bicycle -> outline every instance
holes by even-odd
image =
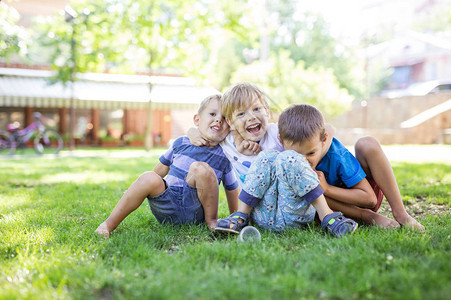
[[[63,140],[59,133],[52,129],[47,129],[44,124],[42,115],[38,112],[34,112],[34,122],[22,130],[19,130],[18,126],[14,124],[10,124],[6,127],[8,131],[0,131],[0,154],[7,153],[13,155],[17,149],[25,149],[27,146],[27,142],[31,139],[33,140],[34,150],[39,154],[47,153],[50,154],[57,154],[63,147]]]

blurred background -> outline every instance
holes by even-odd
[[[98,0],[83,1],[48,0],[2,0],[0,4],[0,131],[13,122],[24,128],[33,121],[33,112],[41,112],[47,120],[47,126],[58,130],[69,147],[88,146],[164,146],[193,126],[192,117],[200,101],[208,95],[222,92],[234,83],[248,81],[260,86],[271,98],[272,121],[276,121],[279,113],[292,103],[308,103],[316,106],[337,129],[337,137],[350,146],[362,135],[373,135],[383,144],[412,144],[451,143],[451,0],[328,0],[306,1],[284,0]]]

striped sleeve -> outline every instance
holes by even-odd
[[[237,187],[238,189],[238,184],[235,173],[234,172],[230,166],[230,163],[228,163],[228,169],[227,167],[224,173],[223,184],[223,185],[226,190],[235,190]]]
[[[168,166],[172,165],[173,162],[174,148],[178,143],[179,145],[179,139],[177,139],[169,148],[165,153],[160,156],[159,160],[163,165]]]

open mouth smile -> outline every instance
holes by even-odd
[[[248,127],[247,128],[246,130],[250,133],[257,133],[259,132],[261,128],[261,124],[254,124],[256,125],[252,125]]]
[[[221,128],[219,126],[215,125],[216,126],[212,126],[209,128],[213,131],[220,131]]]

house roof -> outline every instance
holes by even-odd
[[[148,107],[150,98],[152,102],[152,109],[176,109],[197,108],[199,104],[206,96],[220,93],[215,88],[194,85],[194,80],[187,78],[168,76],[122,75],[89,73],[76,75],[78,80],[74,82],[72,90],[70,81],[66,86],[59,82],[51,84],[51,78],[56,74],[51,71],[4,68],[0,68],[0,107],[9,106],[22,107],[26,106],[41,107],[69,107],[73,95],[75,108],[127,109],[143,109]],[[150,93],[149,84],[153,85]]]
[[[423,61],[428,56],[437,56],[451,53],[451,42],[447,39],[429,34],[414,32],[409,32],[405,34],[388,41],[375,45],[369,47],[365,49],[365,55],[370,59],[383,56],[389,58],[393,65],[411,65]]]

